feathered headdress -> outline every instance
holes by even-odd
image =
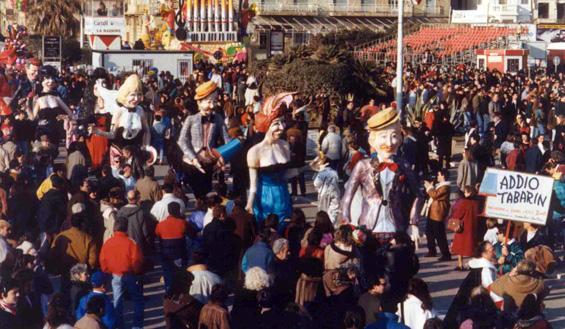
[[[293,100],[293,96],[297,93],[293,92],[285,92],[272,96],[268,97],[265,101],[260,112],[256,114],[255,119],[255,129],[259,132],[264,133],[268,130],[271,123],[277,118],[284,114],[284,109],[288,108],[288,107]],[[283,109],[283,104],[285,106]]]

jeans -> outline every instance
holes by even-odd
[[[165,292],[169,292],[175,272],[176,272],[182,269],[185,263],[182,258],[176,259],[172,259],[162,256],[162,264],[163,276],[164,280]]]
[[[488,128],[488,124],[490,123],[490,118],[489,114],[483,114],[477,113],[477,123],[480,136],[483,137]]]
[[[134,275],[126,274],[121,276],[114,274],[112,280],[113,301],[116,314],[116,318],[117,328],[124,328],[123,318],[123,314],[124,292],[128,294],[134,304],[133,327],[143,328],[144,310],[143,281],[141,275]]]

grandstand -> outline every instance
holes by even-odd
[[[507,48],[512,41],[518,41],[523,33],[521,27],[495,26],[440,25],[423,26],[412,32],[407,32],[404,37],[405,59],[406,63],[422,63],[420,62],[451,64],[470,64],[474,61],[473,54],[475,49]],[[362,60],[373,61],[380,65],[396,61],[396,38],[391,35],[388,39],[376,41],[356,47],[354,51],[355,57]]]

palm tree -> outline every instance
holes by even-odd
[[[81,13],[81,4],[79,0],[35,0],[27,12],[27,25],[31,32],[40,35],[45,35],[60,36],[64,38],[73,38],[80,32],[80,22],[78,17]]]

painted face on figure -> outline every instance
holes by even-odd
[[[126,98],[126,104],[123,104],[128,108],[133,108],[137,106],[140,102],[142,98],[142,96],[140,92],[136,91],[133,91],[129,93]]]
[[[39,67],[35,65],[29,65],[27,68],[26,73],[28,80],[33,81],[34,81],[37,79],[39,70]]]
[[[55,80],[51,77],[47,77],[43,80],[42,85],[45,90],[54,90],[56,86],[56,84]]]
[[[271,124],[267,133],[268,134],[272,137],[272,139],[276,140],[280,139],[284,131],[285,127],[284,120],[283,122],[282,118],[276,118]]]
[[[200,112],[202,116],[208,116],[213,112],[216,99],[217,99],[217,93],[215,92],[203,99],[198,101],[199,112]]]
[[[380,161],[389,160],[392,156],[396,154],[398,148],[402,142],[402,137],[401,133],[400,124],[395,124],[381,130],[375,131],[371,131],[369,137],[369,142],[371,149],[377,152]]]

